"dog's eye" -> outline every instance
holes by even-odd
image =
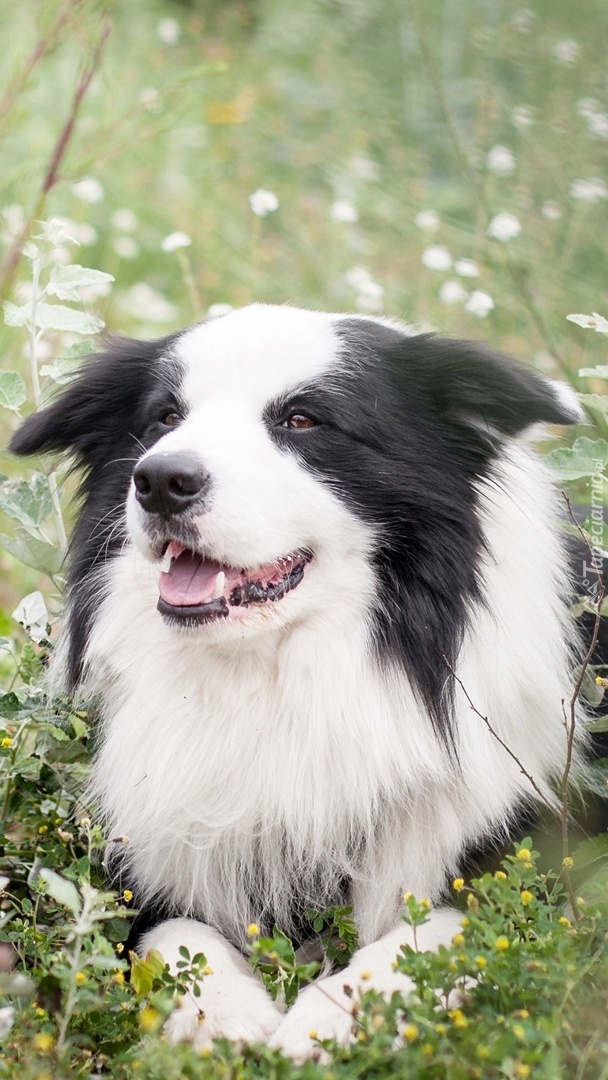
[[[317,426],[317,422],[311,417],[303,413],[294,413],[289,415],[286,419],[282,421],[281,426],[293,430],[303,430],[312,428]]]
[[[162,413],[160,417],[160,421],[164,426],[171,427],[175,427],[182,421],[182,417],[174,410],[169,410]]]

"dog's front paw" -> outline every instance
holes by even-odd
[[[173,1044],[185,1042],[199,1049],[211,1046],[214,1039],[222,1037],[241,1043],[267,1042],[284,1017],[268,996],[264,988],[253,983],[244,987],[233,985],[228,993],[226,988],[212,988],[213,975],[206,977],[200,997],[196,998],[189,994],[179,999],[173,1012],[165,1024],[165,1033],[169,1042]]]
[[[313,1057],[322,1062],[328,1057],[318,1045],[317,1040],[333,1039],[341,1044],[346,1045],[354,1040],[356,1023],[353,1013],[353,1000],[343,991],[348,979],[338,974],[312,985],[303,992],[282,1021],[269,1041],[269,1045],[299,1063]]]

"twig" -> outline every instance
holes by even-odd
[[[107,20],[103,26],[99,40],[93,52],[90,63],[83,73],[75,89],[70,113],[64,124],[51,153],[40,189],[33,208],[22,228],[10,247],[0,271],[0,295],[5,295],[9,292],[20,260],[22,249],[30,234],[35,221],[43,216],[44,206],[51,191],[59,181],[59,171],[74,133],[77,119],[84,99],[99,65],[101,55],[111,31],[111,24]]]
[[[509,755],[529,782],[541,801],[553,812],[555,808],[536,782],[533,777],[526,769],[520,760],[494,729],[487,716],[483,715],[473,702],[462,681],[456,673],[446,656],[444,655],[443,660],[452,676],[460,687],[471,709],[485,724],[492,735]]]

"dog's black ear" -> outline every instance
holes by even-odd
[[[105,448],[111,452],[113,440],[130,429],[138,403],[149,383],[155,362],[166,351],[173,338],[147,342],[115,337],[108,341],[106,349],[85,361],[73,383],[54,401],[42,410],[27,417],[11,439],[8,449],[21,456],[50,452],[69,452],[85,463]]]
[[[544,377],[533,370],[499,353],[488,350],[477,343],[451,340],[431,335],[421,335],[404,341],[407,368],[411,363],[416,369],[416,383],[424,385],[426,398],[434,410],[447,419],[500,435],[514,436],[535,423],[570,424],[584,420],[584,414],[571,387]]]

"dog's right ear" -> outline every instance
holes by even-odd
[[[174,337],[147,342],[118,337],[109,338],[106,349],[85,361],[73,383],[51,404],[26,418],[10,440],[9,449],[17,455],[24,456],[48,452],[69,452],[85,464],[101,450],[111,450],[117,432],[130,431],[137,407],[154,374],[155,362],[167,352]]]

